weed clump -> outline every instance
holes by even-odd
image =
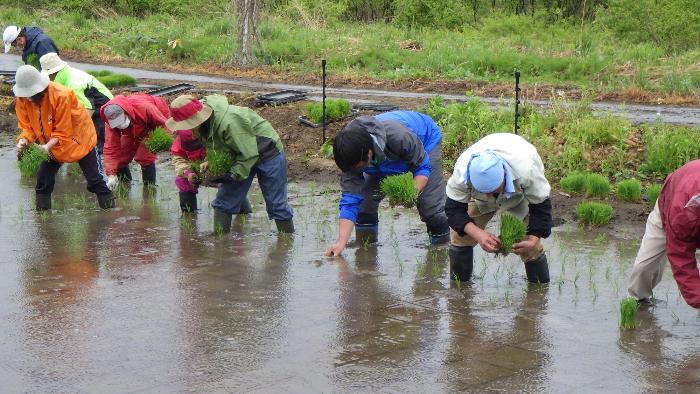
[[[655,184],[651,185],[647,188],[647,193],[648,201],[651,205],[655,205],[658,198],[660,194],[662,187],[662,185]]]
[[[342,99],[328,99],[326,102],[326,121],[333,121],[345,117],[351,113],[351,107],[349,101]],[[308,119],[317,124],[321,123],[323,119],[323,106],[322,102],[315,102],[306,104],[306,110]]]
[[[144,140],[144,144],[151,153],[156,153],[160,152],[169,151],[171,147],[174,140],[174,137],[163,128],[158,126],[156,129],[152,131],[150,135]]]
[[[590,197],[605,197],[609,194],[610,190],[610,185],[609,181],[605,176],[598,174],[586,174],[586,195]]]
[[[389,202],[391,206],[401,205],[405,207],[410,207],[414,206],[417,200],[417,191],[413,182],[413,178],[411,173],[405,173],[405,174],[389,176],[381,180],[380,185],[381,191],[389,198]]]
[[[36,144],[30,144],[24,152],[18,162],[18,167],[22,177],[29,177],[34,176],[42,163],[49,160],[49,155]]]
[[[587,176],[585,173],[578,171],[573,171],[566,175],[560,182],[560,184],[563,190],[569,193],[581,194],[585,191],[586,187],[586,180]]]
[[[332,139],[328,139],[328,140],[324,142],[319,151],[320,156],[324,158],[331,159],[333,158],[333,141]]]
[[[641,196],[642,188],[641,184],[638,180],[634,179],[630,179],[619,182],[616,186],[617,197],[622,200],[629,201],[641,201]]]
[[[597,226],[608,224],[613,214],[613,208],[609,204],[585,201],[581,201],[576,208],[576,213],[579,220],[582,224]]]
[[[512,244],[522,241],[526,234],[527,228],[524,222],[513,215],[508,213],[501,214],[500,237],[501,243],[500,252],[507,256],[512,250]]]
[[[112,73],[111,71],[103,70],[99,71],[88,71],[88,74],[92,75],[101,82],[108,88],[135,85],[137,80],[129,75]]]
[[[225,175],[230,172],[234,162],[232,156],[227,152],[222,150],[208,149],[206,156],[206,160],[208,164],[208,172],[211,177],[217,177]]]
[[[628,297],[621,300],[620,305],[620,327],[624,329],[631,329],[636,327],[636,323],[635,319],[636,313],[639,307],[637,300],[631,297]]]

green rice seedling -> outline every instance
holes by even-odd
[[[432,267],[432,275],[434,278],[438,278],[441,276],[442,270],[440,266],[436,263],[434,263]]]
[[[560,181],[560,185],[565,192],[576,194],[581,194],[585,191],[586,185],[586,174],[582,172],[578,171],[573,171],[568,174]]]
[[[49,160],[49,155],[36,144],[30,144],[23,153],[21,158],[18,162],[18,167],[22,176],[27,177],[34,176],[42,163]]]
[[[622,200],[629,201],[640,201],[642,189],[641,184],[638,180],[634,179],[630,179],[619,182],[616,186],[616,193],[618,198]]]
[[[463,289],[462,288],[462,284],[460,279],[458,275],[454,273],[453,278],[452,278],[456,285],[459,290]]]
[[[526,235],[527,227],[524,222],[511,214],[505,213],[501,215],[500,235],[501,245],[499,252],[503,253],[504,255],[508,255],[512,250],[512,246],[513,244],[521,241]]]
[[[639,308],[639,304],[635,298],[628,297],[621,300],[620,305],[620,327],[624,329],[631,329],[636,327],[636,323],[635,318],[637,312]]]
[[[136,79],[128,75],[124,74],[113,73],[104,69],[99,71],[88,71],[88,73],[94,76],[108,88],[123,86],[128,86],[136,84]]]
[[[145,146],[151,153],[155,153],[169,151],[171,147],[174,140],[174,137],[163,128],[161,127],[156,127],[144,141]]]
[[[401,205],[405,207],[410,207],[414,206],[417,200],[417,191],[413,182],[413,178],[411,173],[405,173],[405,174],[389,176],[381,180],[380,185],[381,191],[389,198],[389,202],[391,206]]]
[[[646,193],[648,198],[648,202],[652,205],[655,205],[658,198],[660,194],[662,187],[662,185],[655,184],[648,186]]]
[[[351,107],[348,101],[343,99],[326,99],[326,121],[333,121],[345,117],[351,113]],[[307,103],[306,108],[307,118],[316,124],[320,124],[323,119],[323,108],[321,102],[315,102],[313,103]]]
[[[229,173],[233,165],[233,159],[229,153],[223,150],[209,149],[206,155],[206,160],[208,163],[208,171],[211,177],[215,177],[222,176]]]
[[[605,176],[598,174],[586,174],[586,195],[592,197],[605,197],[609,194],[610,190],[610,185],[609,181]]]
[[[609,204],[585,201],[581,201],[576,208],[576,213],[579,220],[582,224],[586,225],[599,226],[608,224],[613,215],[613,208]]]

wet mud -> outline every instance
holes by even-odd
[[[33,211],[33,179],[21,179],[15,165],[12,143],[6,134],[0,141],[0,178],[4,183],[0,199],[0,343],[3,349],[0,370],[3,392],[336,392],[694,392],[700,383],[700,317],[682,301],[669,269],[655,293],[656,303],[638,312],[638,327],[624,332],[618,328],[618,302],[626,293],[626,283],[644,223],[590,231],[562,221],[546,241],[552,281],[549,285],[528,285],[521,262],[514,256],[495,258],[475,251],[475,277],[470,283],[450,284],[446,247],[429,248],[424,227],[415,211],[381,206],[379,245],[373,246],[351,245],[340,259],[322,257],[323,247],[336,238],[337,185],[296,179],[289,187],[297,234],[279,238],[266,214],[259,188],[254,184],[249,196],[255,213],[236,219],[231,234],[219,235],[212,233],[212,211],[208,205],[216,191],[207,187],[199,193],[200,210],[194,217],[181,217],[171,167],[165,154],[158,157],[158,189],[149,193],[143,191],[138,168],[132,168],[135,181],[118,199],[118,209],[100,212],[74,165],[58,173],[53,212],[40,215]]]

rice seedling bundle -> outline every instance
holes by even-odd
[[[36,144],[30,144],[23,153],[21,158],[18,162],[18,167],[22,177],[29,177],[34,176],[42,163],[49,160],[49,155]]]
[[[502,213],[501,218],[500,233],[499,237],[501,241],[501,246],[499,252],[501,252],[505,255],[508,255],[512,250],[512,245],[521,241],[526,237],[527,225],[524,222],[513,215],[508,213]]]
[[[389,198],[389,202],[391,206],[401,205],[405,207],[410,207],[414,206],[418,198],[417,191],[413,182],[413,177],[411,173],[405,173],[405,174],[389,176],[381,180],[380,185],[381,191]]]
[[[174,137],[163,128],[158,126],[156,129],[152,131],[148,137],[144,140],[144,144],[151,153],[156,153],[160,152],[169,151],[171,147],[174,140]]]

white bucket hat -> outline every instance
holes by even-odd
[[[5,47],[3,52],[7,53],[10,51],[12,43],[16,40],[22,30],[16,26],[9,26],[4,30],[3,37],[3,42]]]
[[[17,69],[15,77],[15,84],[13,87],[13,91],[16,97],[27,98],[35,95],[46,89],[49,83],[49,78],[47,75],[40,73],[37,69],[30,65],[23,65]]]
[[[56,73],[64,68],[68,64],[60,58],[57,53],[52,52],[44,55],[39,59],[42,71],[43,74],[51,75]]]

